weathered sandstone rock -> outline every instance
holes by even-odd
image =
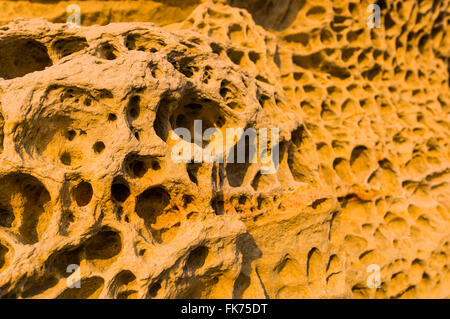
[[[108,24],[71,28],[39,18],[11,20],[12,18],[45,16],[49,21],[64,22],[67,2],[0,1],[0,298],[450,298],[449,1],[387,1],[381,8],[381,29],[365,25],[369,1],[124,1],[118,10],[115,1],[83,1],[83,25]],[[195,120],[202,120],[203,130],[214,127],[224,133],[227,128],[279,128],[279,166],[275,174],[262,174],[262,163],[184,163],[173,160],[175,128],[187,128],[193,136]],[[368,287],[369,265],[375,265],[381,269],[379,289]],[[81,288],[69,288],[70,265],[79,265]]]

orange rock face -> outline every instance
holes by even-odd
[[[68,27],[67,1],[0,1],[0,298],[448,298],[450,289],[450,178],[449,1],[378,1],[380,27],[368,23],[373,12],[368,1],[257,0],[185,1],[92,1],[79,1],[81,27]],[[276,139],[270,134],[266,141],[275,170],[268,173],[261,158],[251,160],[252,139],[238,133],[224,150],[245,151],[244,161],[188,162],[178,158],[180,145],[192,152],[193,158],[220,144],[221,139],[192,140],[196,134],[208,135],[208,127],[228,138],[228,129],[254,129],[258,141],[263,140],[264,129],[280,132]],[[256,154],[262,155],[259,143]]]

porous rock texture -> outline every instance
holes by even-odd
[[[449,1],[378,1],[381,9],[381,27],[370,29],[366,24],[370,2],[330,0],[128,1],[88,1],[79,1],[84,27],[73,28],[41,18],[9,20],[15,17],[43,16],[54,22],[65,22],[67,1],[1,1],[0,42],[0,297],[7,298],[437,298],[450,297],[450,227],[449,16]],[[276,174],[261,174],[260,163],[190,164],[175,162],[170,154],[174,144],[170,134],[177,126],[192,129],[193,121],[202,119],[204,128],[280,128],[280,164]],[[368,288],[368,265],[380,266],[380,288]],[[68,288],[72,264],[80,265],[81,288]]]

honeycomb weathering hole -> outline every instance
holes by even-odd
[[[83,28],[67,28],[66,21],[62,0],[2,1],[0,36],[0,298],[242,298],[449,298],[449,193],[448,110],[450,106],[448,56],[448,1],[380,0],[380,26],[371,28],[369,20],[378,16],[370,2],[331,0],[173,0],[129,1],[119,8],[110,1],[88,1],[102,4],[82,11]],[[68,265],[80,265],[82,289],[68,289],[66,282],[75,272],[68,272]],[[220,141],[236,154],[245,155],[210,163],[209,151],[218,156]],[[365,267],[380,265],[382,283],[380,289],[369,288],[368,277],[375,274]],[[255,144],[249,131],[229,139],[228,129],[253,129],[257,130]],[[26,13],[51,19],[13,19],[26,8]],[[277,143],[263,133],[278,129]],[[190,159],[189,163],[175,159],[177,154]]]
[[[250,155],[252,154],[256,154],[256,147],[254,147],[258,144],[254,141],[257,139],[249,136],[243,135],[239,141],[234,145],[234,150],[233,154],[234,158],[230,158],[225,168],[227,179],[230,186],[234,187],[238,187],[242,185],[246,173],[251,164]],[[240,164],[238,154],[239,147],[243,147],[245,152],[245,160]]]
[[[145,163],[142,161],[136,160],[132,165],[132,170],[135,176],[139,177],[143,177],[145,174],[147,170]]]
[[[136,276],[132,272],[128,270],[121,270],[115,277],[112,282],[110,290],[111,295],[118,299],[135,299],[137,291],[134,288],[134,284],[136,280]]]
[[[138,196],[136,206],[136,211],[139,216],[144,219],[146,223],[151,224],[155,224],[158,216],[162,213],[165,208],[169,205],[170,197],[168,193],[164,188],[160,187],[154,187],[145,191],[145,192]]]
[[[0,202],[1,214],[0,218],[3,227],[8,227],[20,234],[22,239],[25,244],[34,244],[41,238],[48,224],[51,211],[46,205],[50,200],[50,195],[42,183],[36,178],[30,175],[22,173],[12,173],[0,179]]]
[[[161,168],[160,160],[156,157],[150,156],[141,156],[137,154],[132,153],[127,156],[125,160],[124,165],[127,170],[129,175],[134,178],[142,178],[146,175],[149,170],[155,172],[160,170]]]
[[[143,220],[145,225],[150,232],[154,240],[158,243],[163,243],[171,241],[177,234],[180,226],[180,214],[178,210],[170,206],[170,196],[166,189],[160,186],[156,186],[148,189],[136,198],[136,206],[135,210],[137,215]]]
[[[122,248],[122,240],[120,234],[115,231],[108,228],[105,228],[96,234],[92,237],[85,243],[85,247],[86,257],[89,260],[93,260],[97,259],[106,260],[110,259],[116,256],[121,252]]]
[[[134,96],[129,100],[128,111],[129,121],[131,121],[138,118],[138,117],[140,113],[140,97],[138,96]]]
[[[108,43],[104,43],[100,45],[99,50],[99,54],[101,58],[108,60],[114,60],[117,58],[118,52],[114,46],[112,44]]]
[[[190,133],[190,136],[183,136],[184,134],[180,136],[187,142],[191,143],[196,131],[195,121],[201,121],[202,136],[207,128],[219,128],[224,126],[226,122],[223,116],[223,112],[218,103],[212,100],[203,98],[204,99],[199,98],[196,93],[188,93],[183,99],[176,109],[170,116],[170,124],[166,126],[174,129],[179,128],[188,129]],[[199,142],[200,146],[205,147],[207,143],[206,141]]]
[[[58,57],[61,58],[65,57],[74,53],[82,50],[88,47],[87,41],[86,38],[80,37],[70,37],[68,38],[60,39],[55,41],[52,46],[53,50],[57,53]]]
[[[23,76],[29,73],[43,70],[47,67],[52,65],[52,62],[47,51],[47,49],[43,44],[31,39],[5,39],[0,44],[0,77],[7,79],[11,79]]]
[[[99,154],[102,153],[106,146],[105,145],[103,142],[99,141],[100,142],[97,142],[93,145],[93,149],[95,153]]]
[[[66,152],[65,152],[60,155],[60,159],[61,163],[67,166],[70,166],[72,163],[72,159],[70,153]]]
[[[93,194],[93,190],[91,184],[87,182],[83,181],[78,184],[74,189],[74,196],[78,206],[82,207],[88,205],[92,198]]]
[[[194,271],[200,268],[204,265],[209,253],[209,249],[208,248],[204,246],[200,246],[191,251],[186,262],[186,266],[188,270]]]
[[[130,194],[130,190],[128,184],[124,179],[120,177],[116,177],[113,182],[111,187],[111,191],[112,197],[115,201],[122,203],[126,201]]]

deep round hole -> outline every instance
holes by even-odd
[[[92,102],[90,98],[87,98],[84,102],[85,105],[87,106],[91,106],[91,102]]]
[[[155,170],[159,170],[161,168],[159,162],[155,161],[152,163],[152,169]]]
[[[129,107],[129,115],[132,119],[136,119],[139,116],[140,112],[140,105],[139,107],[140,101],[140,97],[138,96],[134,96],[130,99],[128,109]]]
[[[117,116],[115,114],[111,113],[108,115],[108,121],[113,121],[117,120]]]
[[[102,57],[108,60],[113,60],[117,57],[114,52],[115,50],[115,48],[111,45],[107,43],[105,44],[103,44],[100,50],[101,50],[101,53]]]
[[[192,271],[197,269],[203,266],[205,262],[209,252],[209,248],[202,246],[196,248],[190,253],[186,262],[186,266]]]
[[[220,95],[224,98],[225,98],[229,90],[226,88],[224,87],[220,89]]]
[[[99,154],[100,153],[105,149],[105,144],[103,142],[99,141],[100,142],[96,142],[93,147],[95,153]]]
[[[130,193],[129,187],[126,185],[122,183],[113,183],[111,187],[111,192],[113,199],[119,202],[125,202],[125,200],[129,197]]]
[[[69,130],[66,134],[67,139],[70,141],[71,141],[75,138],[76,134],[77,133],[73,130]]]
[[[87,182],[83,181],[78,184],[74,189],[73,194],[78,206],[81,207],[86,206],[91,201],[93,194],[93,190],[91,184]]]
[[[145,163],[142,161],[136,160],[132,165],[133,174],[138,177],[143,177],[147,171],[147,169]]]
[[[71,157],[69,153],[65,152],[60,156],[60,158],[61,162],[65,165],[71,165]]]

